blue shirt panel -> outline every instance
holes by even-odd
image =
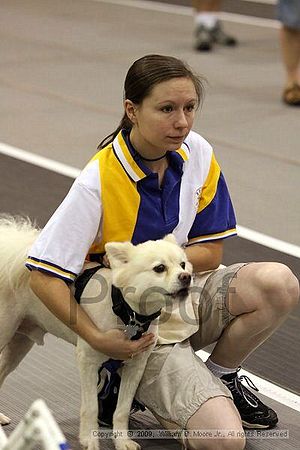
[[[158,174],[152,173],[137,183],[137,187],[140,197],[140,206],[138,211],[138,215],[135,228],[132,239],[133,244],[144,242],[149,239],[155,240],[163,238],[166,234],[171,233],[178,224],[179,216],[179,199],[181,180],[181,174],[170,165],[165,173],[162,186],[159,189],[158,180]]]
[[[232,203],[229,194],[225,179],[221,172],[218,182],[217,190],[213,200],[199,213],[197,215],[188,236],[188,239],[196,238],[202,236],[219,233],[236,227],[236,219]]]

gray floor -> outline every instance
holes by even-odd
[[[193,25],[192,16],[147,10],[107,2],[81,0],[0,0],[0,141],[81,169],[95,151],[98,142],[115,127],[121,116],[122,83],[127,69],[133,60],[147,53],[163,53],[182,57],[208,79],[206,100],[194,127],[212,143],[227,179],[236,209],[239,224],[300,246],[300,198],[300,110],[287,107],[280,100],[284,77],[278,45],[278,29],[264,26],[226,22],[225,27],[238,37],[240,44],[236,49],[216,48],[212,54],[198,54],[193,49]],[[35,398],[39,395],[45,398],[74,449],[79,448],[77,440],[79,397],[79,384],[71,347],[50,337],[45,348],[36,348],[7,381],[0,393],[1,409],[13,418],[13,424],[5,429],[10,432]],[[28,214],[42,226],[68,190],[72,179],[0,155],[0,211]],[[299,330],[300,312],[299,307],[280,330],[246,361],[246,368],[296,393],[300,393],[299,376],[300,362],[296,359],[300,344]],[[300,278],[299,260],[241,239],[226,241],[225,264],[241,260],[277,260],[289,264]],[[280,414],[279,429],[290,429],[290,439],[249,440],[247,449],[299,449],[299,414],[268,399]],[[246,13],[266,17],[272,17],[274,7],[259,3],[226,0],[224,4],[227,10],[247,7]],[[180,448],[175,441],[145,441],[143,448]],[[132,426],[150,428],[158,426],[151,416],[142,416]],[[104,449],[112,445],[106,442]]]

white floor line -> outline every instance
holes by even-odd
[[[243,1],[255,3],[264,4],[270,4],[275,5],[277,1],[278,0],[240,0]]]
[[[40,156],[36,154],[28,152],[22,149],[14,147],[10,145],[0,142],[0,153],[11,157],[31,164],[72,178],[76,178],[80,173],[80,169],[55,161],[45,157]]]
[[[143,0],[89,0],[91,1],[101,3],[105,3],[114,5],[118,5],[124,7],[129,7],[146,10],[178,15],[184,16],[188,16],[192,17],[193,13],[193,8],[188,6],[183,6],[163,3],[157,2],[151,2]],[[276,29],[280,27],[279,21],[273,19],[269,19],[239,14],[222,12],[220,14],[220,18],[226,21],[264,27],[269,28],[274,28]]]
[[[5,155],[34,165],[75,179],[80,173],[80,169],[37,155],[4,143],[0,143],[0,153]],[[250,376],[259,389],[261,393],[285,405],[298,411],[300,411],[300,397],[263,379],[256,376],[246,371],[242,370],[241,373]],[[269,246],[285,253],[291,254],[294,256],[300,257],[300,247],[279,240],[238,225],[238,235],[251,241],[256,242],[268,247]],[[202,351],[197,352],[202,359],[206,360],[209,355],[209,353]]]
[[[300,258],[300,247],[298,246],[261,233],[239,225],[237,227],[238,236],[262,245],[266,247],[271,248],[280,252],[288,254],[295,257]]]
[[[241,368],[240,375],[247,375],[252,380],[259,390],[260,393],[278,402],[299,412],[300,412],[300,396],[290,392],[278,386],[243,369]],[[202,350],[195,353],[204,361],[209,357],[209,353]]]

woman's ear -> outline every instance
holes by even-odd
[[[130,121],[134,124],[136,123],[136,111],[137,109],[135,104],[130,100],[126,99],[124,102],[124,109],[127,116]]]

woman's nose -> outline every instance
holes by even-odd
[[[187,118],[184,111],[179,111],[176,118],[175,125],[178,128],[184,128],[188,126],[188,123]]]

